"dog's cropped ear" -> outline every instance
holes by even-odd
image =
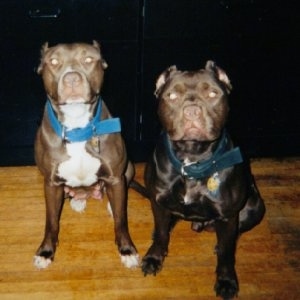
[[[166,69],[158,78],[156,82],[156,88],[154,94],[157,98],[160,92],[162,87],[173,74],[177,71],[177,67],[174,65]]]
[[[101,48],[100,43],[95,40],[93,40],[93,47],[94,47],[100,52],[101,60],[102,68],[105,69],[109,66],[108,65],[106,61],[102,58]]]
[[[43,67],[43,60],[46,53],[49,48],[49,46],[48,42],[46,42],[42,45],[41,52],[41,56],[40,63],[37,69],[37,73],[40,74],[41,74]]]
[[[93,41],[93,46],[99,50],[100,52],[100,45],[98,41],[94,40]]]
[[[232,91],[232,86],[228,77],[225,71],[219,67],[218,67],[214,61],[209,60],[206,64],[205,69],[209,71],[214,73],[216,75],[217,79],[223,83],[227,93],[230,93],[231,89]]]
[[[102,68],[105,69],[109,66],[108,65],[106,61],[102,58],[101,60]]]

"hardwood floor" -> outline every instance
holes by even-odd
[[[106,210],[106,199],[102,202],[92,199],[88,201],[86,212],[82,214],[74,213],[66,201],[61,220],[60,242],[54,263],[47,269],[39,271],[32,264],[33,255],[42,240],[45,214],[43,197],[42,178],[35,166],[27,167],[0,167],[0,299],[45,299],[179,299],[216,299],[213,290],[216,260],[213,250],[215,245],[215,237],[213,233],[204,232],[199,234],[192,231],[188,222],[179,223],[172,234],[169,250],[162,272],[155,277],[151,276],[144,277],[140,269],[127,269],[122,266],[114,244],[113,223]],[[267,213],[262,223],[254,229],[241,237],[238,244],[236,269],[238,273],[240,285],[239,299],[281,299],[285,300],[300,299],[300,158],[289,158],[280,160],[270,159],[260,159],[252,160],[252,169],[267,207]],[[142,257],[151,243],[152,219],[149,202],[131,189],[128,211],[131,236]],[[137,179],[141,181],[144,164],[137,164]]]

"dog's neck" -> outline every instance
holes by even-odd
[[[182,161],[183,162],[191,162],[200,161],[198,162],[204,161],[210,158],[213,154],[219,142],[219,138],[218,140],[212,141],[208,141],[200,142],[195,140],[185,141],[169,141],[171,142],[171,146],[178,160]]]
[[[68,114],[73,113],[75,115],[71,117],[68,115],[66,119],[65,117],[63,122],[60,121],[51,104],[50,100],[47,101],[46,106],[46,111],[48,119],[52,128],[57,135],[64,140],[71,142],[76,142],[87,141],[93,137],[105,134],[121,132],[121,126],[119,118],[113,118],[101,119],[102,113],[102,100],[100,99],[98,100],[95,114],[92,119],[89,118],[93,117],[83,108],[74,108],[74,111],[71,111],[69,107],[64,110],[68,112]],[[74,117],[77,114],[79,121],[76,121]],[[66,124],[76,127],[71,128],[66,126]],[[81,127],[77,126],[80,125]]]
[[[81,103],[73,103],[71,104],[67,104],[59,106],[59,109],[63,116],[60,121],[62,125],[70,130],[76,128],[82,128],[86,126],[88,124],[92,117],[91,104]]]
[[[184,141],[180,142],[170,140],[166,133],[164,137],[164,141],[169,159],[176,170],[184,176],[196,179],[201,179],[210,176],[216,172],[240,163],[244,161],[239,148],[232,148],[233,146],[225,129],[218,140],[211,142]]]

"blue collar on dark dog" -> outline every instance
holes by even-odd
[[[172,148],[171,141],[166,133],[164,137],[164,140],[169,158],[176,170],[184,176],[191,179],[196,179],[200,180],[211,176],[215,173],[222,170],[243,162],[243,159],[239,148],[228,149],[229,140],[227,132],[224,130],[221,138],[216,149],[212,155],[210,159],[204,161],[200,161],[188,163],[181,162],[176,156]]]
[[[57,118],[50,101],[47,99],[46,108],[47,114],[51,125],[56,134],[60,137],[70,142],[79,142],[86,141],[90,139],[94,136],[119,132],[121,132],[121,126],[119,118],[113,118],[102,120],[100,120],[101,114],[102,103],[102,99],[100,98],[97,105],[96,113],[94,117],[84,128],[80,128],[70,129],[70,130],[62,125]]]

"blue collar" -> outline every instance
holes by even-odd
[[[46,107],[47,114],[51,125],[56,134],[63,139],[72,142],[79,142],[86,141],[90,139],[94,136],[119,132],[121,132],[121,126],[119,118],[113,118],[102,120],[100,120],[101,114],[102,103],[102,99],[99,97],[96,113],[93,119],[83,128],[68,129],[61,124],[57,118],[52,106],[50,100],[47,100]]]
[[[239,148],[238,147],[228,150],[229,143],[229,139],[228,135],[225,130],[224,131],[216,149],[213,154],[211,158],[205,161],[199,161],[188,163],[184,163],[179,160],[176,156],[172,148],[171,142],[166,133],[164,139],[165,144],[167,149],[168,156],[175,169],[184,176],[191,179],[195,179],[200,180],[211,176],[215,173],[222,170],[243,162],[243,159]]]

